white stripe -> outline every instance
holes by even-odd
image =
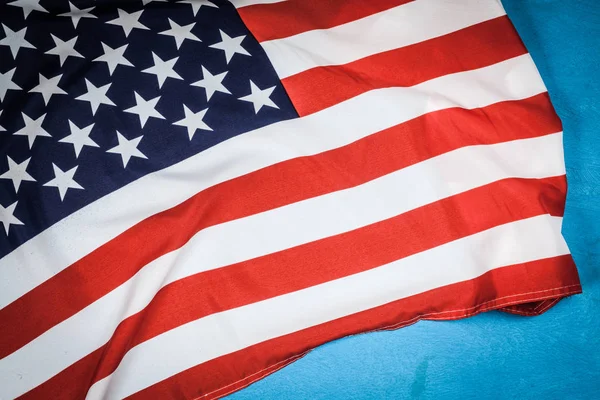
[[[560,234],[562,218],[545,215],[500,226],[397,261],[378,268],[242,307],[211,315],[169,331],[137,346],[127,353],[114,374],[96,383],[88,393],[87,399],[117,399],[125,397],[196,365],[264,341],[372,308],[435,288],[475,278],[494,268],[567,254],[568,249]]]
[[[0,386],[13,391],[6,397],[14,397],[39,384],[107,342],[120,320],[143,310],[162,286],[194,274],[244,261],[352,230],[390,218],[416,208],[498,180],[514,177],[535,178],[563,175],[562,133],[491,145],[465,147],[411,166],[350,189],[342,190],[204,229],[198,233],[183,247],[153,261],[137,273],[132,279],[77,314],[51,329],[19,350],[0,361]],[[17,374],[24,376],[17,381]]]
[[[283,1],[285,0],[230,0],[231,3],[237,8],[241,8],[247,6],[259,4],[267,4],[278,3]]]
[[[261,43],[278,75],[282,79],[314,67],[345,64],[368,56],[406,46],[450,33],[506,14],[498,1],[465,0],[457,1],[421,0],[406,4],[345,24],[325,30],[312,30],[289,37]]]
[[[547,91],[529,55],[524,55],[484,68],[445,76],[408,88],[388,88],[371,91],[307,117],[277,123],[233,138],[172,166],[145,176],[70,215],[27,242],[0,260],[0,308],[4,307],[132,226],[157,213],[175,206],[202,190],[219,183],[291,158],[315,154],[345,145],[361,138],[432,111],[453,107],[475,108],[506,100],[526,98]]]

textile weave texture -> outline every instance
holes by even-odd
[[[563,123],[568,192],[563,231],[576,262],[583,287],[583,294],[563,300],[545,314],[531,319],[495,312],[482,314],[465,320],[446,322],[423,322],[395,331],[372,333],[350,337],[319,347],[302,359],[241,391],[229,396],[230,400],[290,398],[299,399],[351,398],[356,399],[392,398],[399,399],[509,398],[532,399],[584,399],[597,398],[600,382],[600,322],[597,315],[600,302],[600,126],[600,3],[595,0],[560,1],[556,0],[503,0],[504,7],[532,56],[547,86],[553,103]]]

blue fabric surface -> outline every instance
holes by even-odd
[[[564,140],[569,190],[563,231],[579,269],[584,293],[564,300],[544,315],[534,318],[513,316],[494,312],[459,321],[445,322],[422,322],[396,331],[365,334],[339,340],[320,347],[302,359],[241,391],[230,396],[228,400],[271,399],[361,399],[394,398],[435,399],[442,398],[587,399],[600,398],[600,222],[600,0],[503,0],[506,10],[538,65],[564,127]]]

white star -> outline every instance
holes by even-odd
[[[153,74],[157,77],[159,88],[161,88],[166,79],[169,77],[176,79],[183,80],[180,75],[175,72],[173,68],[179,57],[176,57],[170,60],[164,61],[154,53],[152,53],[153,58],[154,62],[154,66],[141,71],[145,73]]]
[[[42,186],[50,187],[54,187],[58,188],[61,201],[63,201],[68,189],[85,189],[77,183],[73,178],[78,166],[76,166],[69,170],[65,172],[61,170],[58,166],[53,163],[52,164],[55,176],[55,178],[44,184]]]
[[[187,25],[181,26],[176,23],[170,19],[168,19],[171,29],[166,30],[158,33],[164,35],[172,36],[175,41],[178,50],[185,39],[201,42],[201,40],[193,34],[192,35],[191,31],[196,23],[194,23]]]
[[[77,159],[81,151],[84,146],[97,147],[100,146],[89,137],[94,125],[94,123],[84,128],[77,127],[74,123],[69,120],[70,133],[71,134],[59,140],[59,142],[64,143],[69,143],[73,144],[76,157]]]
[[[209,108],[207,108],[196,113],[193,113],[188,107],[184,105],[183,108],[184,108],[185,118],[179,121],[173,123],[174,125],[183,126],[187,128],[189,138],[191,141],[197,129],[212,131],[213,129],[208,126],[203,120],[205,115]]]
[[[61,67],[69,56],[84,58],[78,51],[74,49],[78,37],[76,36],[71,39],[67,41],[63,41],[59,38],[51,34],[51,36],[56,46],[44,53],[47,54],[51,54],[60,56],[59,57]]]
[[[20,48],[27,48],[36,49],[32,44],[28,42],[25,38],[27,28],[24,28],[17,32],[13,31],[5,25],[3,23],[2,26],[6,35],[1,41],[0,39],[0,45],[9,46],[14,59],[16,57]]]
[[[84,94],[75,99],[89,102],[92,109],[92,113],[94,116],[98,108],[102,104],[114,106],[116,105],[108,98],[106,94],[112,84],[110,83],[100,87],[96,87],[89,81],[85,79],[86,86],[88,91]]]
[[[28,140],[29,148],[31,149],[36,137],[51,137],[51,135],[42,128],[42,124],[46,114],[44,114],[35,120],[32,119],[24,113],[22,111],[22,115],[25,123],[25,127],[18,131],[14,133],[14,135],[27,136]]]
[[[136,102],[136,106],[130,108],[123,111],[125,112],[137,114],[140,120],[141,125],[142,129],[149,117],[153,117],[161,119],[165,119],[155,108],[157,104],[160,99],[160,96],[154,98],[147,101],[140,96],[137,92],[134,92]]]
[[[242,35],[234,38],[230,38],[226,33],[219,29],[222,41],[209,46],[209,47],[223,50],[225,53],[227,65],[232,58],[234,54],[238,53],[239,54],[250,56],[250,54],[241,46],[241,42],[243,41],[246,36]]]
[[[136,157],[140,158],[147,159],[147,158],[137,147],[142,139],[143,135],[133,139],[129,140],[127,139],[117,131],[118,145],[108,150],[106,152],[117,154],[121,156],[124,168],[126,167],[131,157]]]
[[[169,0],[142,0],[143,5],[146,5],[152,2],[166,2]]]
[[[10,70],[5,73],[0,73],[0,101],[4,101],[4,97],[9,89],[14,90],[21,90],[21,88],[15,84],[12,80],[14,74],[16,70],[16,67]]]
[[[14,212],[18,202],[14,202],[14,203],[5,208],[0,204],[0,221],[4,226],[6,234],[8,236],[10,226],[11,224],[16,225],[25,225],[21,221],[14,217]]]
[[[128,44],[122,46],[114,49],[107,45],[101,42],[103,48],[104,54],[93,60],[94,61],[99,61],[106,62],[109,70],[109,75],[113,75],[112,74],[118,65],[133,66],[124,56],[124,52],[127,50]]]
[[[98,18],[89,12],[94,9],[94,7],[83,9],[78,8],[70,2],[69,3],[70,11],[66,13],[60,14],[57,16],[63,16],[70,17],[75,28],[77,28],[78,22],[83,18]]]
[[[0,179],[11,179],[15,189],[17,193],[22,181],[28,181],[35,182],[36,180],[29,175],[26,171],[31,158],[29,158],[18,164],[7,155],[8,165],[8,171],[0,175]]]
[[[6,131],[6,129],[4,127],[0,126],[0,132],[2,131]],[[0,110],[0,117],[2,114],[3,110]]]
[[[59,87],[58,84],[62,76],[62,74],[49,79],[44,77],[42,74],[39,74],[39,84],[35,87],[30,90],[29,93],[41,93],[44,100],[46,106],[53,94],[67,94],[64,90]]]
[[[43,8],[39,3],[40,0],[16,0],[8,4],[8,5],[12,6],[21,7],[24,14],[25,20],[31,12],[35,10],[36,11],[48,13],[48,11]]]
[[[216,92],[220,92],[228,94],[232,93],[221,83],[227,74],[227,71],[216,75],[212,75],[203,65],[202,67],[203,79],[193,83],[190,85],[204,88],[206,92],[207,102],[212,96]]]
[[[114,19],[106,22],[106,23],[121,26],[124,31],[126,38],[134,28],[148,30],[150,29],[139,22],[141,15],[144,10],[141,10],[136,12],[128,13],[120,9],[118,9],[119,18]]]
[[[250,79],[251,94],[238,99],[243,101],[252,102],[254,106],[255,113],[257,113],[263,106],[267,106],[279,109],[279,107],[269,98],[276,87],[275,85],[271,87],[263,90],[259,89]]]
[[[218,6],[206,0],[182,0],[184,1],[180,1],[181,4],[186,3],[191,5],[193,10],[194,16],[196,16],[201,7],[204,6],[218,8]]]

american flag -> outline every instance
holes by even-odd
[[[576,269],[560,231],[566,191],[561,125],[535,66],[498,0],[237,0],[125,1],[8,0],[0,8],[0,398],[63,399],[190,399],[223,397],[287,365],[322,343],[354,333],[405,326],[423,319],[456,319],[495,309],[526,315],[539,315],[565,296],[581,292]]]

